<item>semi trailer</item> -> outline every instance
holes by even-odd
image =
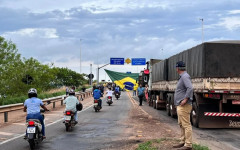
[[[240,128],[240,41],[215,41],[213,42],[206,42],[189,49],[163,60],[152,59],[148,62],[149,76],[148,81],[150,98],[149,101],[149,105],[157,109],[165,109],[167,114],[172,117],[177,117],[177,113],[174,104],[174,93],[179,77],[176,71],[176,62],[180,61],[184,61],[186,65],[186,70],[191,77],[194,90],[191,117],[192,126],[203,128]]]

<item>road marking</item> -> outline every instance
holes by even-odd
[[[23,123],[13,123],[14,125],[18,125],[25,126],[27,124]]]
[[[22,134],[17,136],[4,141],[0,143],[0,145],[2,145],[9,142],[24,136],[26,134],[24,133]],[[64,119],[62,118],[58,120],[53,122],[54,123],[51,123],[44,126],[47,127],[59,122],[60,121]],[[78,114],[83,112],[92,107],[93,105],[92,103],[92,105],[86,108],[79,112],[78,113]]]
[[[4,132],[0,132],[1,135],[5,135],[10,136],[14,134],[12,133]]]

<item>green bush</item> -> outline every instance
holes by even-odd
[[[29,97],[25,96],[19,96],[17,97],[13,97],[1,98],[0,101],[0,105],[6,105],[20,103],[24,103],[24,101]],[[60,96],[65,94],[64,90],[63,92],[49,93],[44,93],[38,94],[38,98],[40,99],[44,99],[53,97]]]

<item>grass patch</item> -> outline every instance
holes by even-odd
[[[203,146],[198,144],[193,144],[193,149],[196,150],[210,150],[207,146]]]
[[[152,141],[148,141],[146,142],[138,145],[140,146],[136,149],[139,150],[157,150],[157,148],[152,147],[152,143],[153,145]]]
[[[172,149],[172,146],[179,143],[179,140],[174,138],[162,138],[158,139],[155,139],[147,141],[138,145],[138,148],[135,150],[163,150]],[[208,147],[197,144],[193,144],[193,150],[211,150]]]

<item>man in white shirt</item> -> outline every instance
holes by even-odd
[[[110,96],[112,99],[113,92],[110,88],[106,91],[107,97]]]

